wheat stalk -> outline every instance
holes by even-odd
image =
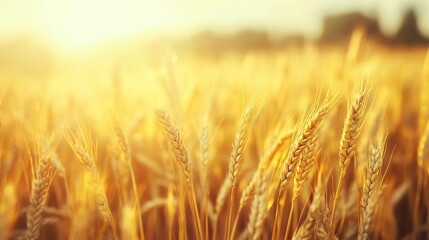
[[[10,231],[12,227],[16,217],[15,210],[15,208],[18,202],[17,201],[16,191],[14,186],[10,183],[6,183],[6,184],[2,190],[2,196],[0,200],[0,234],[0,239],[3,240],[9,239]]]
[[[244,155],[244,151],[248,140],[250,129],[252,125],[254,107],[251,105],[246,108],[246,109],[240,120],[233,144],[229,162],[229,179],[231,183],[230,199],[229,204],[229,209],[227,213],[226,236],[224,237],[230,236],[231,233],[230,230],[232,220],[232,216],[234,199],[234,191],[238,173],[243,163]]]
[[[278,238],[280,233],[281,215],[278,217],[281,211],[283,211],[283,203],[281,209],[278,208],[281,202],[282,194],[287,184],[291,179],[294,175],[296,167],[299,161],[302,157],[303,152],[307,147],[308,143],[313,137],[315,133],[329,112],[332,103],[332,99],[331,101],[325,101],[317,111],[310,115],[309,119],[305,122],[304,126],[301,130],[291,146],[289,151],[285,159],[283,160],[284,166],[280,174],[280,188],[278,192],[277,198],[278,202],[276,206],[274,225],[273,230],[275,238]],[[284,237],[287,238],[291,221],[295,200],[296,199],[292,198],[292,202],[290,208],[285,235]]]
[[[209,225],[208,221],[210,216],[208,212],[209,196],[209,191],[207,175],[208,171],[207,170],[208,160],[209,154],[208,156],[209,134],[208,118],[209,117],[205,116],[202,122],[200,140],[200,156],[201,170],[199,175],[202,191],[201,191],[203,196],[202,199],[202,204],[204,207],[202,212],[204,221],[206,234],[205,238],[208,239],[208,225]]]
[[[85,168],[90,174],[92,182],[92,189],[95,194],[95,201],[97,205],[97,209],[103,220],[108,221],[113,232],[114,238],[118,239],[115,222],[109,206],[109,204],[101,178],[99,173],[96,168],[94,152],[92,139],[89,134],[84,127],[79,126],[80,141],[77,137],[70,133],[66,134],[66,138],[76,157],[79,161]]]
[[[209,143],[208,138],[208,119],[209,118],[205,117],[202,122],[202,126],[200,138],[200,161],[202,165],[202,166],[207,167],[208,159],[208,147]]]
[[[230,158],[229,173],[229,177],[225,178],[216,199],[215,214],[217,217],[220,213],[228,195],[228,194],[234,186],[237,175],[242,163],[244,150],[247,142],[249,127],[250,127],[253,111],[253,106],[249,106],[245,111],[240,121],[238,130],[235,137]]]
[[[200,238],[204,237],[203,236],[200,217],[195,195],[194,187],[192,182],[191,167],[191,162],[188,157],[188,155],[178,130],[172,123],[168,114],[161,110],[157,110],[155,113],[157,117],[158,121],[165,133],[169,141],[175,156],[176,162],[180,167],[184,177],[187,184],[190,189],[187,193],[189,203],[191,207],[193,219],[196,226],[195,230],[196,235]]]
[[[126,204],[122,207],[121,226],[121,238],[125,240],[135,240],[139,239],[137,236],[137,230],[136,232],[137,227],[136,222],[136,218],[139,216],[136,216],[136,209],[132,207],[131,206],[130,204]]]
[[[418,145],[417,159],[419,166],[425,168],[427,172],[428,170],[429,172],[428,160],[428,156],[429,136],[429,121],[427,121],[423,132],[420,138]]]
[[[324,204],[325,199],[323,195],[322,180],[321,182],[320,176],[315,191],[315,193],[306,218],[299,229],[298,230],[291,239],[301,239],[303,240],[314,239],[316,225],[318,220],[322,218],[323,216],[323,212],[321,211],[322,207]]]
[[[124,177],[124,180],[130,177],[131,179],[135,201],[137,203],[141,202],[140,201],[139,195],[138,193],[136,180],[133,166],[132,165],[132,159],[131,152],[128,141],[117,119],[114,119],[114,128],[116,135],[118,144],[122,152],[122,162],[126,162],[127,164],[129,176]],[[142,219],[140,214],[137,215],[137,219],[139,226],[139,230],[141,238],[144,239],[144,235],[143,224]],[[137,212],[139,213],[143,212],[141,210],[140,204],[137,204],[136,209]],[[125,171],[120,171],[123,172]]]
[[[247,230],[249,235],[249,238],[255,240],[259,239],[262,231],[262,226],[266,213],[268,197],[268,177],[270,174],[270,170],[266,174],[262,175],[260,180],[256,182],[256,187],[255,196],[252,202],[249,217],[249,222],[247,226]]]
[[[91,175],[92,180],[93,188],[96,198],[97,207],[102,217],[106,220],[110,220],[111,216],[110,210],[103,186],[102,185],[100,176],[95,166],[94,157],[90,154],[92,154],[90,150],[87,150],[88,146],[85,147],[83,146],[75,140],[73,140],[69,137],[68,141],[70,145],[76,156],[80,162],[86,169]]]
[[[227,178],[226,178],[221,186],[221,187],[218,193],[214,210],[215,212],[215,216],[219,216],[220,213],[228,196],[231,189],[232,185],[231,181]]]
[[[243,191],[240,200],[240,209],[243,208],[246,203],[254,196],[256,188],[257,181],[259,180],[261,173],[265,171],[268,167],[275,156],[276,154],[284,144],[286,140],[290,138],[292,134],[291,132],[283,132],[281,136],[277,139],[267,152],[263,155],[262,159],[259,164],[257,170],[253,175],[252,179]]]
[[[72,219],[71,218],[72,224],[70,234],[70,239],[89,239],[92,237],[88,233],[91,228],[92,230],[95,223],[94,219],[97,213],[97,210],[93,208],[80,208],[73,214]]]

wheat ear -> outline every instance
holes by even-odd
[[[121,159],[125,161],[130,161],[131,159],[131,151],[129,145],[128,140],[125,135],[119,123],[118,119],[114,118],[113,119],[113,127],[116,137],[117,141],[117,145],[118,144],[122,154],[122,158]]]
[[[366,171],[366,175],[364,183],[362,196],[361,199],[361,213],[362,219],[361,224],[362,224],[361,228],[359,232],[359,238],[364,240],[370,238],[371,229],[373,224],[373,217],[377,200],[379,195],[378,193],[380,185],[380,175],[384,150],[384,148],[379,146],[372,149],[371,155],[370,155]]]
[[[317,135],[316,135],[312,137],[312,138],[308,143],[307,147],[305,148],[303,152],[302,157],[298,165],[296,173],[294,179],[294,183],[293,198],[295,199],[301,191],[302,187],[308,178],[308,176],[313,165],[316,157],[316,153]]]
[[[360,131],[362,121],[363,117],[363,110],[365,103],[366,97],[365,92],[357,95],[352,103],[348,107],[347,116],[344,123],[344,126],[340,142],[339,161],[341,175],[344,175],[352,158],[355,156],[357,142]]]
[[[83,146],[77,143],[73,143],[69,141],[69,143],[76,157],[83,166],[89,171],[95,171],[95,163],[91,156],[90,155],[85,149]]]
[[[245,111],[243,115],[239,124],[238,130],[233,144],[232,151],[230,158],[229,169],[229,177],[232,184],[232,188],[234,188],[238,173],[242,165],[244,157],[244,152],[247,142],[249,135],[250,129],[252,122],[253,110],[254,110],[253,106],[249,106]]]
[[[192,181],[191,168],[191,162],[188,157],[188,155],[183,143],[182,139],[178,130],[172,123],[168,114],[161,110],[157,110],[155,113],[158,119],[158,121],[165,133],[169,141],[175,156],[176,162],[179,166],[182,172],[186,182],[189,188],[188,195],[188,200],[191,207],[193,219],[194,219],[196,227],[195,231],[199,238],[202,238],[203,236],[198,208],[195,195],[194,188]]]
[[[225,179],[219,191],[218,195],[216,199],[215,211],[215,215],[218,216],[223,207],[229,192],[234,185],[235,180],[242,163],[244,150],[247,142],[249,128],[251,123],[251,117],[253,113],[253,106],[249,106],[245,111],[243,115],[239,124],[239,128],[236,134],[235,140],[233,145],[233,149],[230,158],[229,173],[229,177],[225,178]]]
[[[330,210],[328,207],[326,202],[323,202],[320,207],[320,211],[321,213],[318,218],[316,222],[315,237],[317,239],[321,240],[325,240],[329,239],[329,227],[330,221],[329,223],[330,217]],[[336,236],[332,236],[333,239],[336,239]]]
[[[52,165],[51,155],[41,154],[35,176],[32,182],[32,188],[30,196],[30,201],[27,214],[27,226],[25,234],[25,240],[34,240],[39,238],[40,233],[40,229],[42,222],[42,211],[45,206],[50,185],[54,173]]]
[[[280,180],[280,194],[286,185],[290,180],[293,176],[297,164],[304,150],[307,146],[308,142],[310,141],[313,136],[314,132],[318,129],[322,121],[328,113],[330,109],[330,102],[325,104],[314,114],[311,117],[306,123],[302,131],[298,136],[294,142],[284,162],[284,167],[281,173]]]
[[[337,202],[342,184],[342,181],[346,173],[346,171],[351,161],[356,155],[356,147],[363,119],[363,111],[366,103],[367,93],[363,92],[356,95],[353,101],[348,104],[348,108],[340,141],[339,160],[340,170],[340,174],[334,196],[331,217],[331,227],[332,227],[334,220],[336,209]]]
[[[201,127],[201,131],[199,141],[199,154],[200,165],[198,173],[199,181],[200,181],[201,193],[204,197],[202,200],[205,201],[207,200],[208,192],[209,189],[207,187],[208,182],[207,175],[208,174],[207,169],[208,160],[209,154],[208,150],[209,146],[209,133],[208,118],[204,117],[202,121]]]
[[[191,183],[191,162],[188,158],[187,152],[184,146],[182,139],[178,130],[172,123],[168,114],[161,110],[157,110],[155,113],[157,117],[158,121],[166,135],[170,144],[171,148],[173,151],[175,156],[176,162],[179,166],[188,185],[192,184]]]

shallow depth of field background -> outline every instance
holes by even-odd
[[[429,238],[428,145],[429,139],[429,2],[423,0],[405,1],[310,0],[304,1],[142,1],[18,1],[1,0],[0,5],[0,239],[273,239],[412,239]],[[314,134],[314,161],[296,199],[291,199],[298,185],[292,180],[278,199],[281,172],[305,126],[328,101],[330,110]],[[348,172],[341,177],[339,161],[340,142],[349,107],[360,93],[365,96],[357,140]],[[382,148],[381,164],[373,190],[374,208],[367,216],[361,205],[367,184],[372,147]],[[243,149],[235,186],[227,194],[220,212],[216,210],[221,190],[231,173],[230,157]],[[269,167],[260,173],[257,166],[282,135],[286,139],[273,154]],[[251,199],[242,206],[241,196],[255,174],[260,179]],[[192,181],[188,184],[178,157],[186,149]],[[254,106],[247,134],[240,135],[245,111]],[[78,152],[78,145],[93,158],[94,168],[88,169]],[[168,133],[159,111],[168,114],[173,126]],[[49,174],[41,174],[42,159],[49,159]],[[46,193],[33,193],[38,188],[46,187]],[[177,132],[183,145],[177,144]],[[334,205],[333,221],[330,217]]]

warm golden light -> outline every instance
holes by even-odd
[[[428,24],[429,0],[152,0],[0,0],[0,239],[44,240],[48,239],[161,240],[227,240],[360,239],[429,239],[429,52]],[[408,11],[412,4],[419,10]]]

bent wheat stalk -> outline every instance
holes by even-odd
[[[252,124],[254,108],[251,104],[251,106],[247,107],[241,119],[237,133],[235,137],[229,164],[229,177],[231,182],[230,201],[230,207],[227,216],[227,228],[226,232],[227,236],[230,236],[230,229],[232,218],[232,214],[234,199],[234,194],[235,186],[239,170],[240,170],[243,163],[244,157],[244,151],[248,141],[250,129]]]
[[[292,135],[292,132],[284,132],[275,142],[270,148],[264,155],[258,166],[258,168],[251,180],[244,190],[241,197],[240,202],[240,209],[244,207],[244,206],[253,196],[255,192],[256,186],[256,184],[260,176],[260,173],[265,171],[266,170],[276,154],[284,144],[288,138],[289,139]]]
[[[166,136],[169,141],[172,151],[173,150],[176,162],[181,170],[188,186],[192,185],[191,184],[191,162],[188,158],[188,155],[183,143],[182,139],[177,128],[173,125],[168,114],[161,110],[156,110],[155,113],[157,117],[158,121],[162,128]]]
[[[131,179],[136,206],[136,210],[139,214],[137,215],[137,219],[139,226],[139,234],[140,232],[141,239],[145,239],[142,219],[141,212],[140,199],[138,193],[136,180],[133,166],[132,165],[132,159],[130,147],[128,141],[128,140],[125,135],[117,120],[118,119],[114,119],[114,129],[115,131],[118,144],[122,152],[121,157],[122,155],[122,161],[127,163],[128,169]]]
[[[281,173],[280,185],[280,189],[279,194],[282,193],[286,185],[291,179],[295,173],[295,169],[302,154],[302,153],[307,146],[309,141],[311,140],[315,132],[319,127],[322,121],[327,115],[330,109],[331,102],[327,102],[316,112],[315,112],[307,122],[301,132],[296,139],[291,147],[289,153],[284,161],[284,167]]]
[[[278,199],[276,209],[274,228],[273,230],[274,234],[274,238],[279,238],[280,231],[281,217],[277,214],[280,214],[279,211],[283,211],[283,204],[280,210],[279,205],[281,201],[283,194],[282,194],[287,184],[292,178],[294,175],[296,166],[301,158],[304,150],[307,148],[309,143],[314,136],[315,133],[319,128],[322,122],[326,117],[330,110],[332,102],[332,101],[325,101],[319,109],[314,113],[310,117],[305,123],[305,124],[298,136],[293,143],[285,160],[283,160],[284,164],[283,170],[281,171],[280,178],[280,185],[278,194],[277,199]],[[289,215],[289,220],[291,219],[292,215],[292,209],[294,205],[294,201],[292,201],[291,208]],[[288,232],[290,225],[290,221],[288,221],[285,236],[286,239]]]
[[[89,134],[84,127],[79,127],[79,139],[71,133],[69,133],[65,136],[68,142],[76,157],[90,175],[93,186],[92,188],[94,192],[96,197],[95,201],[97,205],[97,209],[104,220],[108,221],[112,230],[114,239],[119,239],[118,235],[115,221],[112,214],[102,181],[101,177],[96,167],[94,151],[95,151],[92,140]]]
[[[242,116],[240,121],[238,125],[238,129],[236,133],[229,162],[229,172],[223,183],[216,199],[215,214],[215,218],[214,233],[213,238],[216,239],[217,225],[217,221],[226,199],[228,193],[230,193],[230,207],[227,214],[227,218],[228,220],[226,232],[227,236],[229,236],[229,228],[231,224],[231,216],[234,190],[237,177],[240,169],[243,163],[244,156],[244,152],[248,141],[250,130],[252,125],[254,109],[253,105],[249,105],[246,109]]]
[[[262,173],[266,171],[276,154],[286,141],[288,139],[292,136],[292,132],[288,131],[289,132],[283,132],[281,135],[274,143],[267,152],[263,155],[262,159],[259,163],[257,171],[254,174],[250,182],[243,191],[240,199],[240,203],[238,211],[236,215],[235,219],[231,233],[231,236],[234,236],[235,232],[238,222],[240,214],[247,202],[251,200],[251,198],[255,195],[256,191],[256,187],[261,177]]]
[[[176,162],[181,170],[187,184],[191,191],[187,191],[188,200],[191,207],[193,218],[195,222],[196,226],[196,234],[198,238],[203,239],[203,236],[200,217],[193,184],[191,170],[191,162],[188,157],[187,151],[184,145],[180,134],[178,130],[172,123],[168,114],[161,110],[157,110],[155,113],[159,123],[164,131],[169,141],[171,148],[174,153]]]

